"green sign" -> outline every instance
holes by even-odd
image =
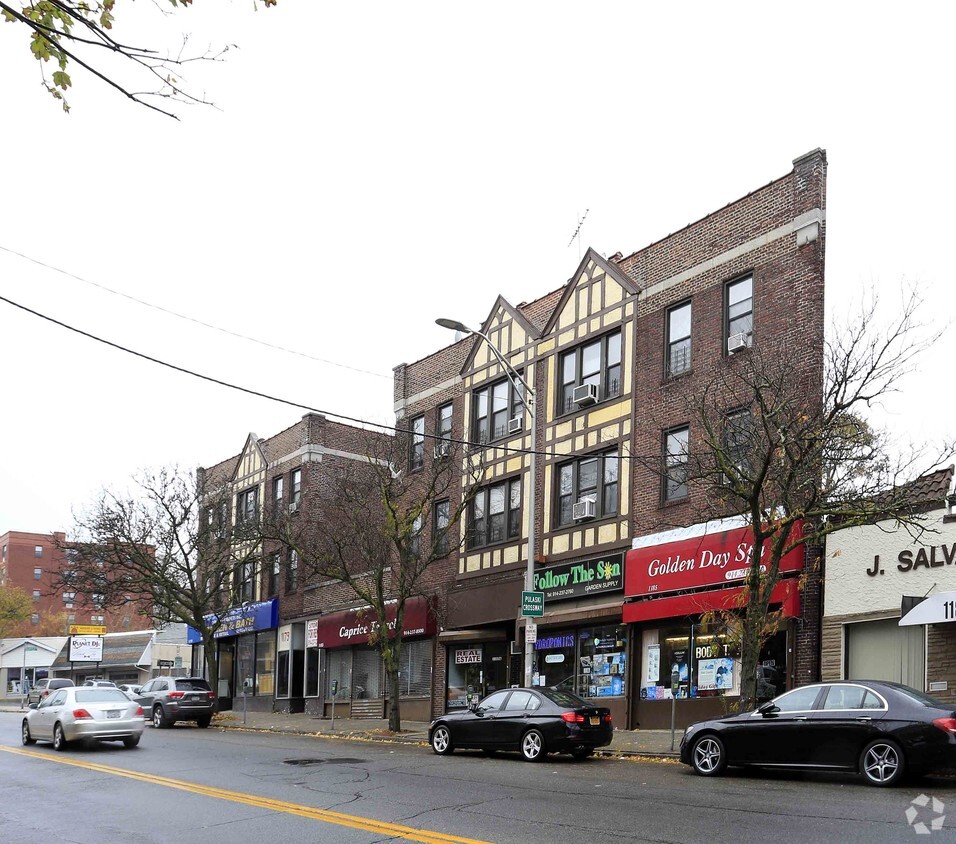
[[[522,616],[539,617],[543,615],[544,607],[544,593],[537,591],[522,591]]]
[[[623,591],[624,553],[614,553],[605,556],[573,563],[567,563],[534,572],[534,587],[543,591],[548,601],[578,598],[599,593]]]

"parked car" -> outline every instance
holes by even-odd
[[[84,687],[93,687],[116,688],[116,684],[113,682],[108,680],[96,678],[92,678],[86,680],[83,684]]]
[[[31,745],[38,741],[51,741],[55,750],[62,751],[73,741],[122,741],[125,747],[132,748],[138,746],[144,727],[142,707],[130,700],[120,690],[100,687],[70,687],[56,689],[39,704],[31,704],[30,710],[23,719],[21,736],[23,745]]]
[[[919,774],[956,766],[956,714],[953,707],[909,687],[897,683],[869,681],[844,681],[801,686],[762,705],[752,712],[699,722],[686,728],[682,739],[680,759],[702,776],[716,776],[730,766],[748,766],[851,771],[860,773],[873,786],[890,786],[899,782],[905,773]]]
[[[204,728],[208,727],[216,710],[217,697],[205,679],[196,677],[159,677],[149,681],[142,686],[138,699],[144,709],[149,715],[152,725],[157,728],[169,727],[178,721],[195,721],[198,727]]]
[[[118,687],[133,699],[137,698],[142,688],[141,684],[122,684]]]
[[[435,754],[444,755],[462,748],[478,748],[490,753],[500,750],[518,750],[527,761],[541,761],[550,753],[569,753],[578,761],[592,755],[595,749],[610,744],[613,730],[609,708],[592,706],[569,692],[547,688],[497,690],[469,710],[448,713],[432,721],[429,730],[429,740]]]
[[[72,687],[76,684],[70,679],[66,678],[41,678],[30,690],[27,697],[27,704],[38,704],[50,694],[54,690],[63,688]]]

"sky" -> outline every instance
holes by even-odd
[[[41,89],[39,72],[20,27],[0,23],[0,296],[68,325],[171,364],[290,401],[273,402],[156,366],[0,301],[0,531],[66,531],[103,488],[124,489],[144,467],[211,465],[239,452],[250,430],[265,438],[295,423],[307,408],[385,424],[393,422],[392,368],[422,358],[455,339],[433,321],[446,316],[478,327],[500,294],[516,305],[560,287],[574,273],[583,249],[629,254],[790,171],[793,159],[819,146],[829,161],[826,273],[828,315],[843,318],[868,287],[893,311],[905,285],[918,288],[930,327],[944,328],[954,315],[951,249],[956,173],[952,160],[953,7],[949,4],[838,4],[827,7],[750,3],[639,4],[635,3],[303,3],[281,0],[276,8],[256,10],[250,2],[206,3],[164,16],[159,5],[118,3],[115,35],[174,52],[188,31],[189,49],[234,44],[221,62],[189,66],[184,79],[217,105],[178,108],[179,122],[139,107],[76,68],[68,116]],[[934,441],[954,435],[951,363],[956,357],[956,332],[949,331],[880,411],[895,434]]]

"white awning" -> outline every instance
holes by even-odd
[[[921,625],[952,622],[956,621],[956,591],[948,591],[931,595],[917,605],[899,620],[899,626]]]

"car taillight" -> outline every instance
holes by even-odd
[[[49,690],[44,690],[42,694],[43,697],[45,697],[49,695]]]
[[[611,714],[608,714],[603,717],[604,722],[609,724],[612,723],[612,718]]]
[[[937,718],[939,719],[934,719],[933,724],[937,727],[944,731],[952,734],[956,734],[956,718]]]
[[[571,711],[562,713],[561,718],[568,723],[582,723],[586,720],[583,714]]]
[[[84,708],[74,709],[72,714],[76,720],[84,719],[92,719],[92,715]]]
[[[179,691],[174,691],[169,693],[169,699],[178,699],[183,698],[185,692]]]
[[[143,708],[139,706],[136,711],[135,714],[137,716],[144,716],[144,712]]]
[[[207,694],[208,698],[211,700],[215,698],[215,694],[211,691],[210,690]]]

